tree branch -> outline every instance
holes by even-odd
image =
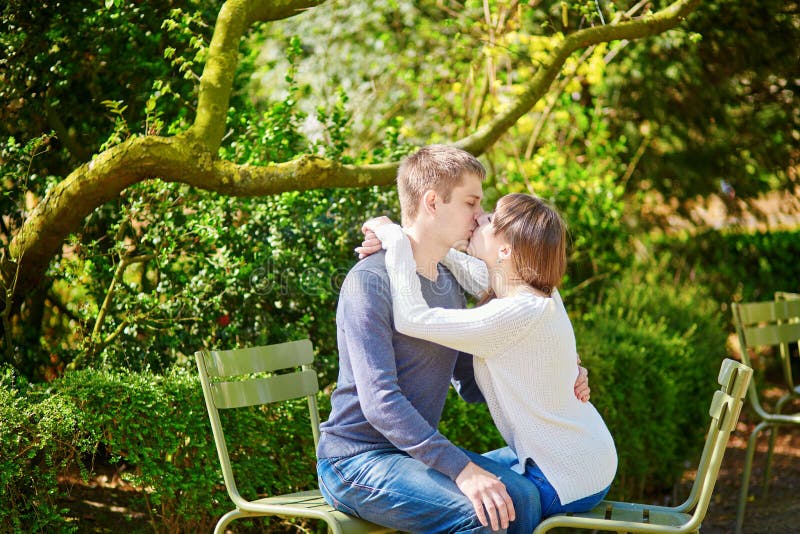
[[[228,0],[221,8],[217,19],[200,83],[196,120],[185,135],[202,143],[209,152],[216,153],[221,143],[226,126],[227,114],[235,71],[239,60],[239,44],[246,31],[255,23],[283,19],[296,15],[309,8],[319,4],[324,0]]]
[[[669,6],[653,14],[646,15],[633,20],[620,23],[583,29],[569,35],[550,53],[548,61],[543,64],[511,107],[475,133],[457,142],[456,146],[476,155],[484,152],[492,145],[514,124],[538,102],[546,93],[568,57],[578,49],[603,42],[624,39],[632,40],[658,34],[674,27],[682,21],[692,12],[700,0],[678,0]]]

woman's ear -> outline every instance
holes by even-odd
[[[510,259],[511,255],[512,249],[510,244],[505,244],[500,247],[498,251],[498,259],[501,261],[506,261]]]

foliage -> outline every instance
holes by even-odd
[[[567,223],[571,242],[567,276],[565,280],[566,294],[589,301],[596,284],[619,271],[630,261],[626,249],[628,231],[624,218],[627,203],[632,200],[624,196],[625,187],[620,182],[620,175],[625,169],[623,162],[628,152],[625,138],[613,138],[609,130],[609,121],[600,104],[590,109],[585,107],[568,93],[562,93],[559,98],[561,111],[550,116],[543,136],[530,159],[506,157],[494,154],[490,163],[496,171],[486,190],[486,204],[490,207],[501,195],[513,192],[527,192],[544,198],[557,208]],[[537,126],[523,122],[517,129],[529,132]]]
[[[74,459],[77,450],[71,439],[80,414],[73,407],[56,397],[43,397],[40,402],[30,402],[28,398],[28,383],[8,367],[2,367],[0,371],[0,485],[0,530],[13,533],[31,532],[74,531],[64,519],[56,501],[58,493],[56,474]]]
[[[199,0],[173,0],[157,3],[115,2],[113,8],[102,2],[57,2],[32,4],[18,0],[4,2],[1,12],[0,49],[0,138],[10,135],[25,139],[35,132],[56,130],[58,150],[53,151],[45,166],[54,174],[65,176],[73,164],[86,161],[102,142],[108,123],[103,113],[103,101],[125,102],[125,119],[134,125],[144,121],[147,111],[148,92],[154,80],[168,79],[174,92],[190,98],[195,80],[173,75],[173,65],[161,60],[168,47],[176,57],[194,57],[195,51],[189,32],[209,36],[212,28],[206,24],[192,24],[197,18],[187,19],[185,12],[202,14],[201,20],[213,20],[218,3]],[[181,115],[178,101],[165,99],[159,102],[160,111],[170,121]],[[161,28],[164,21],[172,22],[171,26]]]
[[[613,95],[614,131],[629,138],[637,145],[647,140],[649,157],[645,157],[630,184],[630,190],[653,188],[667,196],[682,199],[718,192],[720,179],[729,182],[740,197],[751,197],[762,191],[790,188],[789,184],[797,183],[798,145],[800,141],[800,82],[797,78],[797,50],[800,46],[800,28],[796,3],[777,0],[743,3],[732,0],[705,3],[688,18],[686,26],[627,46],[622,58],[610,66],[608,94]],[[642,124],[649,126],[644,132],[639,128]]]
[[[440,432],[455,444],[468,450],[482,453],[507,446],[492,420],[491,416],[485,403],[468,403],[462,400],[452,387],[448,395],[439,428]]]
[[[149,511],[154,532],[210,531],[217,517],[232,508],[226,494],[198,380],[195,373],[175,368],[163,374],[89,370],[73,372],[45,387],[33,386],[26,392],[14,387],[7,372],[0,386],[4,424],[0,436],[2,459],[0,494],[5,505],[0,510],[0,524],[4,532],[45,532],[74,530],[64,521],[69,511],[57,509],[56,501],[63,497],[56,483],[56,474],[65,467],[77,464],[86,477],[95,461],[108,461],[118,465],[123,478],[140,488],[141,508]],[[237,487],[245,498],[254,498],[260,494],[298,491],[316,485],[313,440],[305,401],[272,408],[235,410],[222,419],[234,467],[249,476],[237,479]]]
[[[650,247],[654,256],[666,258],[666,268],[678,283],[698,284],[708,287],[714,298],[724,310],[729,302],[741,302],[771,300],[775,291],[800,292],[796,258],[800,257],[800,234],[798,230],[748,231],[732,230],[709,230],[698,233],[686,233],[671,236],[663,234],[653,236]]]
[[[64,303],[60,313],[47,317],[53,326],[45,348],[57,365],[70,364],[76,367],[105,364],[136,370],[164,370],[184,354],[203,347],[228,347],[270,343],[311,336],[322,356],[320,365],[329,383],[335,376],[335,325],[332,321],[339,284],[356,259],[351,249],[358,240],[358,229],[365,213],[388,213],[395,200],[394,191],[378,188],[293,192],[262,199],[228,197],[182,185],[149,180],[127,189],[119,200],[87,218],[84,233],[72,236],[67,247],[74,252],[52,263],[50,271],[56,300]],[[350,119],[344,93],[332,110],[318,109],[319,122],[333,143],[323,145],[311,143],[299,129],[305,115],[297,108],[292,70],[287,75],[291,89],[282,101],[271,103],[265,111],[248,103],[230,117],[234,126],[229,141],[221,148],[221,156],[240,162],[259,163],[292,159],[298,152],[324,150],[327,156],[348,161],[346,132]],[[408,151],[391,128],[386,141],[367,157],[373,162]],[[294,39],[287,44],[290,59],[301,52],[300,40]],[[47,374],[50,362],[27,372]]]

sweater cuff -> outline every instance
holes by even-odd
[[[387,246],[402,240],[405,236],[401,226],[394,224],[386,224],[379,227],[375,230],[375,234],[382,244],[382,248],[387,249]]]
[[[434,467],[438,470],[443,473],[454,481],[467,465],[470,461],[469,457],[460,448],[453,446],[453,450],[449,450],[445,456],[441,457]]]

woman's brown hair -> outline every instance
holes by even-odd
[[[566,225],[556,210],[537,197],[525,194],[515,193],[502,196],[497,203],[492,222],[496,234],[502,234],[512,246],[511,258],[519,274],[525,283],[549,295],[560,285],[566,270]]]

